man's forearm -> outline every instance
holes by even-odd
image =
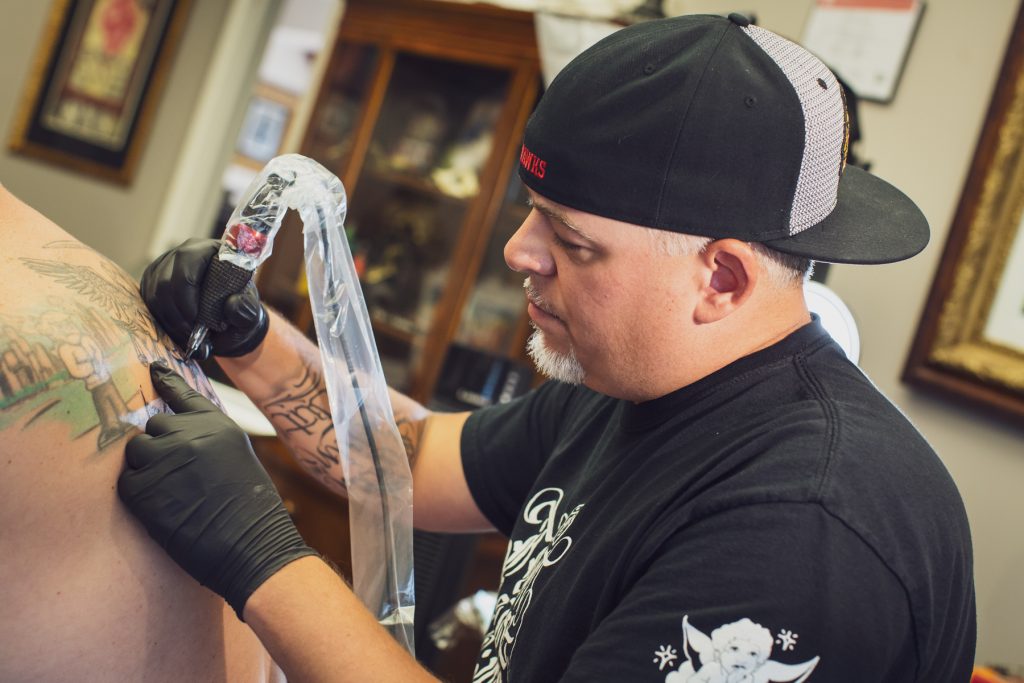
[[[386,632],[335,573],[320,558],[306,557],[288,564],[257,589],[246,603],[243,616],[290,681],[309,683],[338,683],[350,681],[400,681],[414,683],[437,680],[426,671]]]
[[[307,471],[339,494],[345,494],[338,448],[319,351],[311,341],[275,312],[270,312],[270,330],[262,345],[252,353],[238,358],[218,358],[218,362],[239,389],[249,396],[275,427],[279,437],[289,448]],[[389,390],[394,416],[410,461],[414,458],[422,438],[425,422],[431,413],[418,403],[400,393]]]

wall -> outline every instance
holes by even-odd
[[[884,266],[832,266],[827,283],[848,303],[857,318],[862,334],[862,367],[930,440],[955,478],[966,503],[974,537],[979,621],[978,661],[1024,667],[1024,538],[1019,530],[1024,514],[1024,428],[923,394],[900,383],[899,377],[931,284],[973,154],[1017,9],[1019,0],[986,0],[983,6],[958,0],[929,0],[894,101],[888,104],[863,103],[860,110],[864,138],[858,151],[873,164],[872,171],[899,187],[918,202],[932,225],[932,242],[922,254],[907,262]],[[799,40],[812,4],[811,0],[746,0],[736,6],[755,13],[760,25]],[[674,12],[726,12],[721,0],[684,0],[671,3]]]
[[[127,187],[102,181],[29,158],[10,154],[6,144],[51,3],[3,0],[4,19],[0,26],[0,78],[6,96],[0,104],[0,135],[5,142],[0,151],[0,181],[14,193],[83,241],[133,272],[139,272],[144,265],[146,248],[179,154],[180,143],[185,133],[229,3],[205,0],[194,2],[141,157],[133,184]]]

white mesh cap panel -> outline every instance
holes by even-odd
[[[838,186],[846,141],[846,119],[841,88],[831,71],[814,56],[803,48],[766,30],[750,25],[741,29],[777,64],[794,88],[803,109],[805,124],[805,147],[789,222],[790,234],[795,234],[818,223],[829,215],[836,205]],[[819,79],[825,83],[825,89],[818,83]]]

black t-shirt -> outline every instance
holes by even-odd
[[[635,404],[551,381],[514,403],[475,412],[462,433],[463,465],[479,509],[510,539],[495,613],[473,681],[663,681],[667,683],[765,683],[772,681],[965,683],[970,677],[976,633],[971,544],[965,511],[953,481],[935,453],[906,419],[844,355],[816,321],[771,347],[741,359],[692,385],[650,402]]]

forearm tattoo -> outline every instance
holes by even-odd
[[[329,402],[327,389],[319,363],[306,357],[302,363],[302,371],[294,382],[278,388],[268,400],[258,402],[277,430],[279,435],[288,445],[305,469],[329,487],[341,493],[348,492],[343,479],[339,448]],[[407,397],[391,392],[391,399],[398,431],[411,468],[424,435],[426,410]],[[369,448],[363,429],[353,429],[347,436],[349,448],[357,452]]]
[[[425,423],[423,419],[416,420],[404,415],[396,415],[396,424],[404,446],[409,461],[410,469],[414,466],[417,453],[422,439]]]
[[[263,402],[262,409],[277,429],[280,437],[288,444],[301,464],[311,473],[327,485],[343,493],[347,490],[341,472],[339,451],[325,384],[320,369],[306,361],[301,376],[293,383],[278,390],[269,401]]]

